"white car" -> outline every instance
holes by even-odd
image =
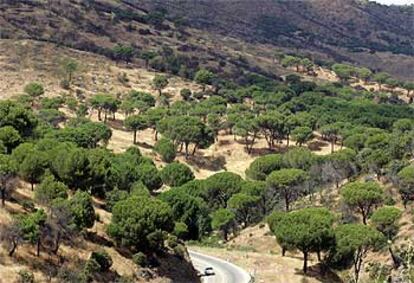
[[[206,276],[211,276],[215,275],[214,269],[211,267],[207,267],[206,269],[205,267],[204,274]]]

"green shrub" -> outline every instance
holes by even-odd
[[[184,259],[186,254],[186,250],[185,246],[181,244],[177,244],[173,249],[175,256],[176,256],[181,259]]]
[[[101,270],[101,266],[100,265],[95,259],[91,258],[85,263],[85,265],[82,271],[81,277],[83,277],[82,281],[90,281],[90,280],[94,273],[98,272]]]
[[[65,79],[64,79],[60,81],[60,86],[62,89],[69,90],[70,88],[70,84],[69,80]]]
[[[368,271],[369,277],[369,278],[374,281],[371,282],[387,282],[388,279],[391,274],[392,268],[392,266],[386,265],[376,262],[372,262],[371,264],[370,262],[366,268],[367,273]]]
[[[175,236],[181,239],[185,238],[187,236],[188,232],[188,227],[185,223],[181,222],[176,222],[175,225],[173,233]]]
[[[161,178],[160,173],[154,165],[146,164],[145,163],[138,166],[138,170],[140,175],[140,181],[151,191],[158,190],[156,189],[162,188],[161,187],[163,183]]]
[[[100,271],[105,271],[109,270],[113,263],[111,256],[104,250],[99,250],[101,251],[92,252],[91,257],[90,255],[90,260],[93,260],[97,262],[99,266]]]
[[[19,278],[18,281],[20,283],[34,283],[35,281],[34,274],[31,272],[27,270],[22,270],[18,271]]]
[[[174,144],[168,139],[162,138],[156,143],[154,147],[154,151],[160,155],[161,159],[165,162],[169,163],[173,161],[175,161],[174,160],[176,156],[176,148]]]
[[[29,212],[33,212],[35,209],[35,205],[33,201],[29,200],[23,200],[21,203],[22,206],[24,210],[28,211]]]
[[[141,252],[137,252],[139,253],[134,254],[132,259],[135,264],[141,267],[147,267],[148,265],[148,260],[147,256],[143,253]]]
[[[181,88],[180,94],[183,99],[183,100],[187,101],[190,100],[192,94],[191,90],[190,90],[186,88],[182,89]]]
[[[166,238],[166,243],[168,247],[172,248],[176,247],[179,243],[179,242],[178,238],[174,235],[170,234],[168,234]]]
[[[190,168],[184,164],[178,163],[179,162],[175,162],[170,164],[169,163],[166,167],[165,166],[161,172],[161,178],[164,183],[164,184],[168,185],[172,187],[176,187],[181,186],[190,181],[194,179],[194,175]]]
[[[257,158],[256,160],[252,162],[248,169],[246,170],[246,174],[250,179],[257,180],[265,180],[268,174],[270,174],[272,171],[281,169],[283,166],[282,162],[283,164],[282,156],[279,154],[272,154]]]
[[[146,186],[140,181],[137,182],[132,185],[132,187],[130,193],[131,196],[150,196],[150,192]]]
[[[128,192],[115,188],[114,190],[107,192],[106,191],[105,197],[106,209],[109,211],[111,211],[114,205],[119,201],[127,199],[129,196]]]

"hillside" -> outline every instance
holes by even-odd
[[[227,70],[232,67],[253,69],[269,75],[274,72],[263,67],[260,61],[252,60],[256,67],[238,62],[234,50],[250,42],[251,53],[256,54],[264,51],[268,59],[273,57],[275,48],[289,50],[293,49],[300,53],[309,54],[319,60],[326,61],[344,61],[391,73],[400,79],[410,79],[414,68],[413,49],[413,31],[411,23],[412,7],[389,7],[354,0],[338,1],[262,1],[257,5],[250,1],[169,1],[101,1],[3,1],[0,5],[0,38],[28,39],[27,38],[51,42],[110,56],[110,49],[115,43],[131,44],[142,50],[154,49],[164,46],[174,47],[189,56],[196,56],[200,64],[206,64],[218,69],[223,68],[214,62],[215,57],[228,64]],[[233,40],[233,46],[227,40]]]
[[[413,31],[410,22],[414,7],[388,7],[365,1],[348,0],[282,1],[265,0],[261,1],[61,0],[3,0],[0,7],[0,282],[32,283],[37,282],[112,283],[203,283],[204,267],[190,260],[187,247],[237,264],[261,283],[327,282],[334,283],[410,282],[414,280],[414,163],[414,76]]]

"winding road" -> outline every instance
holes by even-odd
[[[214,269],[215,275],[211,276],[202,276],[202,283],[249,283],[251,278],[249,274],[244,270],[237,266],[231,263],[221,259],[206,255],[193,251],[189,251],[190,257],[196,270],[203,274],[206,267],[211,267]]]

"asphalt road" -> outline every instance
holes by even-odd
[[[215,274],[214,276],[205,276],[201,277],[203,283],[248,283],[250,280],[250,275],[246,271],[235,265],[229,262],[210,256],[209,256],[192,251],[189,251],[190,257],[196,270],[203,274],[206,267],[213,267]]]

